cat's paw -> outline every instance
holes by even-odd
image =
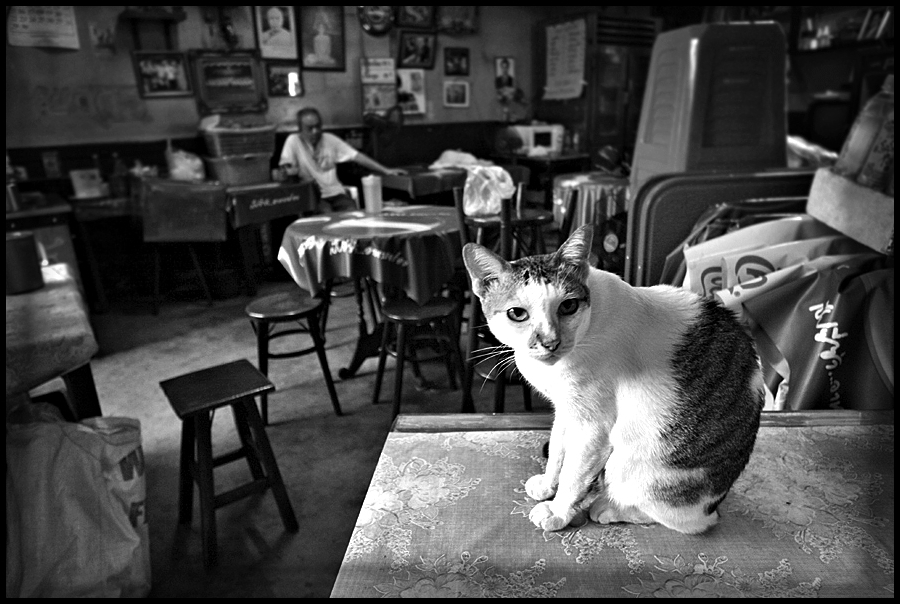
[[[552,508],[552,503],[545,501],[536,505],[530,512],[529,517],[533,524],[545,531],[557,531],[566,528],[574,516],[574,513],[563,516],[558,516]]]
[[[544,501],[554,496],[556,492],[556,488],[552,486],[550,480],[543,474],[538,474],[528,479],[525,484],[526,493],[531,498],[537,501]]]
[[[605,497],[601,497],[594,501],[591,506],[589,512],[589,516],[592,521],[601,524],[625,523],[640,524],[653,524],[654,520],[647,515],[636,508],[620,509]]]

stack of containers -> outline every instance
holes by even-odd
[[[270,162],[275,149],[275,125],[269,125],[246,127],[223,127],[216,125],[204,128],[203,133],[209,155],[204,159],[209,177],[229,186],[234,186],[265,183],[270,181]]]

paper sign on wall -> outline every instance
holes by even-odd
[[[548,100],[558,100],[578,98],[581,94],[585,82],[584,73],[586,42],[586,22],[583,18],[574,21],[548,26],[546,30],[547,58],[546,72],[547,77],[543,99]]]
[[[12,6],[7,19],[7,37],[10,45],[15,46],[48,47],[76,49],[80,47],[74,10],[74,6]]]

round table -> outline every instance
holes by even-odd
[[[572,218],[571,229],[587,224],[592,224],[599,228],[610,217],[628,210],[629,190],[629,181],[627,177],[616,176],[603,172],[586,172],[588,173],[566,174],[554,178],[553,197],[553,214],[557,225],[562,226],[566,218],[566,214],[574,195],[576,199],[575,213]]]

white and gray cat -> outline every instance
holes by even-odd
[[[747,463],[754,445],[764,400],[764,381],[755,347],[730,310],[686,290],[670,286],[632,287],[614,274],[591,267],[588,262],[593,230],[587,225],[576,230],[557,252],[508,262],[477,243],[464,246],[463,257],[492,333],[514,351],[516,365],[528,382],[551,401],[555,410],[546,471],[526,481],[527,495],[540,502],[529,515],[533,523],[547,531],[561,530],[587,509],[592,520],[599,522],[659,523],[682,533],[702,533],[718,522],[717,508]]]

